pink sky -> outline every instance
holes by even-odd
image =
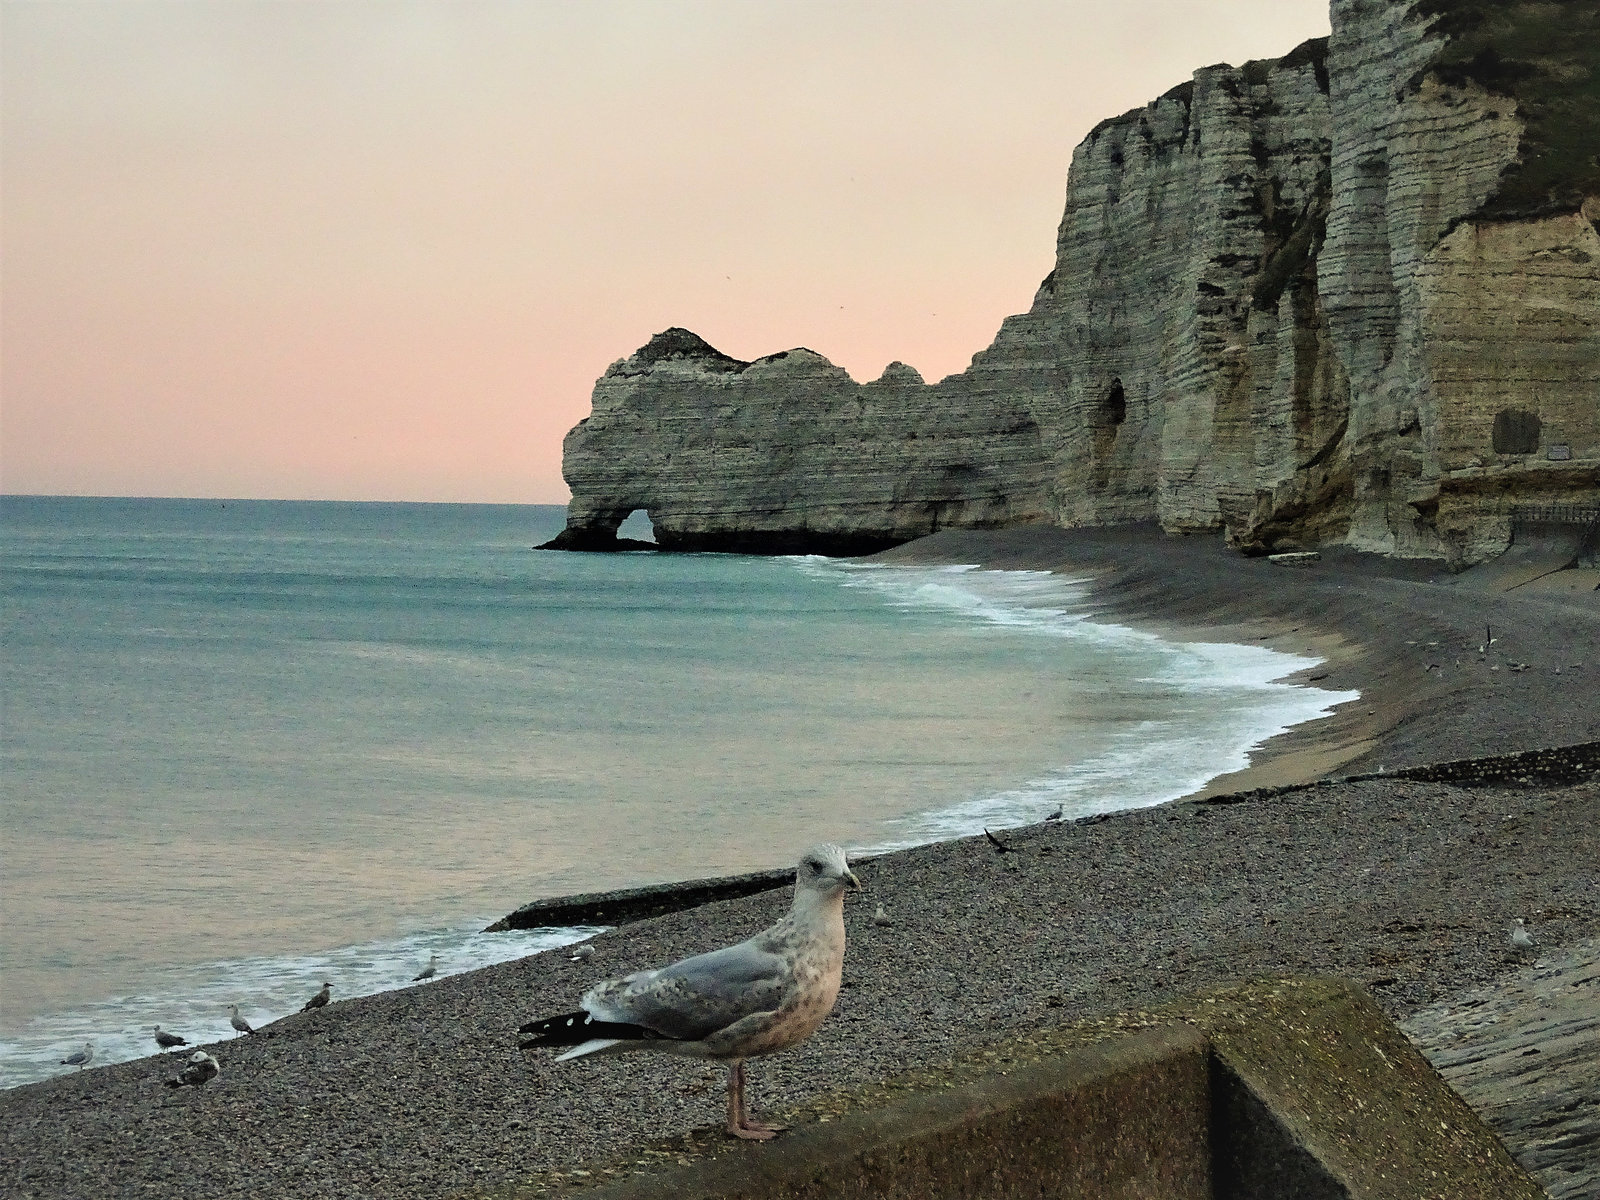
[[[963,369],[1050,269],[1071,149],[1098,120],[1144,103],[1206,64],[1278,55],[1327,30],[1326,0],[846,0],[525,0],[5,3],[1,33],[0,488],[13,493],[562,502],[561,436],[588,411],[592,380],[659,330],[681,324],[742,359],[805,344],[867,380],[899,358],[933,379]]]

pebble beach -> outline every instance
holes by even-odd
[[[1549,953],[1600,939],[1600,779],[1471,786],[1383,776],[1415,765],[1600,740],[1600,606],[1593,593],[1490,593],[1438,568],[1335,553],[1304,569],[1232,556],[1210,539],[1173,539],[1154,532],[1030,530],[940,534],[882,557],[1063,571],[1092,578],[1106,618],[1194,637],[1319,653],[1318,686],[1361,690],[1362,700],[1271,742],[1242,774],[1216,781],[1200,795],[1153,808],[1006,832],[1004,854],[982,837],[897,851],[861,866],[865,894],[850,897],[844,991],[833,1015],[807,1044],[750,1066],[750,1102],[757,1115],[804,1122],[888,1077],[929,1068],[1018,1031],[1151,1005],[1212,985],[1263,974],[1336,974],[1363,984],[1397,1020],[1519,977],[1531,964],[1505,937],[1511,920],[1524,917]],[[723,1109],[721,1068],[649,1055],[555,1065],[547,1053],[518,1051],[517,1025],[571,1007],[593,982],[747,937],[787,908],[781,891],[724,901],[624,926],[596,937],[587,960],[558,950],[296,1015],[212,1047],[223,1073],[204,1088],[164,1088],[180,1064],[157,1057],[76,1072],[0,1094],[0,1190],[14,1197],[231,1196],[448,1196],[584,1182],[658,1156],[716,1152]],[[881,902],[892,924],[871,920]]]

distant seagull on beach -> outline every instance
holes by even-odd
[[[1526,927],[1524,919],[1516,918],[1508,932],[1508,940],[1513,947],[1520,951],[1532,950],[1536,944],[1534,937]]]
[[[93,1060],[94,1050],[92,1043],[85,1043],[84,1048],[61,1060],[61,1065],[70,1065],[77,1066],[80,1070],[86,1066]]]
[[[555,1061],[596,1054],[647,1050],[729,1062],[727,1132],[744,1140],[767,1140],[782,1128],[750,1121],[745,1108],[745,1059],[792,1047],[815,1032],[834,1006],[840,988],[845,942],[843,900],[845,889],[860,886],[839,846],[819,845],[806,852],[798,866],[793,902],[789,913],[770,928],[736,945],[600,984],[585,993],[578,1011],[527,1023],[518,1032],[537,1035],[519,1047],[568,1047]]]
[[[300,1011],[305,1012],[322,1008],[330,1002],[331,994],[331,986],[330,982],[324,982],[320,991],[305,1004]]]
[[[989,842],[995,849],[998,854],[1004,854],[1013,852],[1013,847],[998,838],[985,827],[983,830],[984,835]]]
[[[185,1086],[200,1086],[220,1075],[220,1065],[216,1059],[204,1051],[196,1051],[189,1059],[179,1075],[165,1081],[165,1086],[176,1089]]]
[[[413,977],[412,982],[423,981],[434,977],[436,973],[438,958],[437,953],[432,953],[428,963],[416,976]]]
[[[891,927],[894,923],[887,913],[883,904],[880,902],[877,906],[872,918],[874,924],[881,927]]]
[[[188,1045],[187,1040],[180,1036],[162,1030],[160,1026],[156,1024],[153,1028],[153,1037],[159,1048],[165,1051]]]
[[[1043,819],[1047,822],[1054,822],[1062,820],[1064,815],[1063,807],[1059,806]]]
[[[595,952],[593,945],[586,942],[577,946],[573,951],[570,957],[572,961],[583,961],[593,956]]]
[[[231,1013],[230,1020],[231,1027],[240,1034],[253,1034],[257,1031],[239,1014],[239,1006],[232,1003],[229,1007]]]

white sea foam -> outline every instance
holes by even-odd
[[[1059,809],[1065,819],[1161,804],[1199,790],[1216,777],[1248,767],[1251,753],[1269,739],[1297,725],[1330,715],[1337,706],[1359,699],[1359,692],[1327,690],[1282,682],[1285,677],[1320,664],[1320,658],[1231,643],[1177,642],[1129,626],[1094,619],[1086,581],[1043,571],[992,570],[969,565],[911,566],[847,563],[811,557],[796,562],[809,574],[833,574],[847,587],[871,588],[897,608],[934,610],[962,617],[981,627],[1073,641],[1114,654],[1121,678],[1146,687],[1171,690],[1171,718],[1145,721],[1117,730],[1113,745],[1014,787],[978,794],[956,805],[893,820],[894,836],[862,850],[882,851],[1036,822]]]
[[[241,1015],[259,1031],[279,1018],[295,1014],[326,980],[332,983],[335,1001],[413,986],[435,986],[438,979],[577,942],[601,930],[589,927],[480,932],[492,917],[465,924],[419,931],[392,940],[374,941],[310,955],[232,959],[173,972],[171,981],[141,993],[108,997],[80,1008],[35,1019],[0,1041],[0,1087],[12,1087],[73,1070],[59,1061],[88,1042],[94,1043],[96,1067],[155,1054],[150,1028],[156,1023],[198,1045],[239,1037],[230,1026],[228,1005],[238,1003]],[[412,980],[432,953],[440,955],[437,979],[413,985]]]

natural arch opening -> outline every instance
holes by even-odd
[[[657,543],[653,524],[646,509],[633,509],[620,523],[616,530],[616,536],[621,539],[643,542]]]

